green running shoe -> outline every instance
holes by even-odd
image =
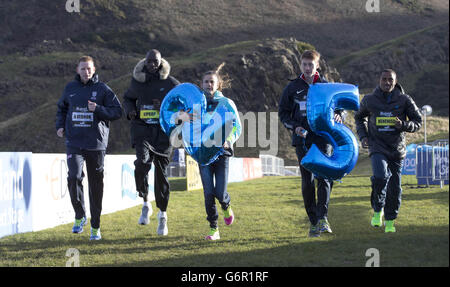
[[[324,219],[320,219],[318,223],[319,227],[319,231],[321,232],[325,232],[332,233],[332,231],[331,229],[328,221],[327,218],[322,218]]]
[[[87,223],[87,221],[86,217],[81,218],[83,219],[75,219],[75,222],[72,229],[72,233],[82,233],[83,231],[83,225],[84,227]]]
[[[98,228],[96,229],[91,227],[91,233],[90,240],[101,240],[102,237],[101,236],[100,228]]]
[[[382,224],[383,211],[379,211],[381,212],[374,212],[374,214],[371,220],[371,225],[375,227],[380,227]]]
[[[232,208],[231,210],[231,206],[230,206],[225,210],[224,211],[224,221],[226,225],[231,225],[234,221],[234,214]]]
[[[311,224],[310,227],[309,233],[309,237],[320,237],[320,232],[319,225],[318,223],[315,225]]]
[[[396,230],[394,226],[394,220],[385,220],[385,233],[392,232],[396,232]]]

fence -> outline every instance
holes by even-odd
[[[287,176],[300,176],[300,170],[299,166],[285,166],[284,169],[284,175]]]
[[[448,140],[438,140],[430,144],[423,144],[417,145],[416,150],[416,177],[419,185],[439,185],[448,184],[448,178],[449,180],[448,171],[449,164],[448,161],[449,157],[448,146]]]
[[[433,181],[437,180],[440,181],[441,187],[444,183],[444,181],[449,179],[449,140],[438,140],[433,142],[432,155],[433,156],[432,163],[432,177]]]
[[[274,156],[268,155],[260,155],[259,157],[261,160],[262,168],[262,172],[264,176],[284,176],[285,174],[284,160],[280,158]]]

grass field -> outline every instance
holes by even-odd
[[[237,221],[231,226],[226,226],[220,221],[221,240],[209,243],[203,239],[208,230],[202,191],[185,192],[185,178],[171,179],[172,192],[168,212],[169,235],[163,238],[156,235],[156,210],[148,226],[140,226],[136,223],[140,213],[140,206],[102,216],[102,230],[103,240],[96,242],[89,241],[89,224],[82,234],[71,234],[72,223],[42,231],[8,236],[0,239],[0,266],[66,266],[66,251],[71,247],[79,250],[80,266],[159,266],[189,267],[204,266],[229,267],[319,266],[364,267],[368,258],[365,252],[371,247],[379,250],[381,267],[394,266],[449,266],[449,185],[442,189],[438,186],[418,188],[414,176],[403,176],[403,199],[399,217],[396,223],[397,233],[385,234],[383,229],[370,227],[371,210],[369,201],[370,183],[368,176],[346,176],[341,183],[335,183],[330,201],[329,218],[333,233],[316,238],[308,238],[308,223],[300,191],[300,179],[296,177],[267,177],[241,183],[232,183],[228,185]]]

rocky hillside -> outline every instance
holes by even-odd
[[[380,72],[387,67],[396,70],[399,81],[414,99],[419,107],[428,104],[432,106],[435,114],[448,117],[449,94],[449,23],[445,22],[423,29],[419,30],[363,50],[335,59],[331,63],[337,67],[341,74],[344,81],[357,84],[363,92],[370,92],[377,85]]]
[[[390,0],[380,1],[380,13],[367,13],[365,0],[266,0],[262,1],[246,0],[236,0],[220,1],[212,0],[190,1],[180,0],[160,1],[112,0],[80,0],[80,13],[68,13],[65,7],[66,1],[42,0],[24,0],[22,1],[0,1],[0,23],[2,30],[0,37],[0,54],[21,51],[45,40],[64,41],[69,40],[80,48],[85,45],[105,48],[124,53],[140,53],[152,46],[157,46],[171,55],[183,54],[188,55],[197,51],[242,41],[263,39],[269,37],[294,37],[313,44],[328,57],[338,57],[379,43],[434,24],[448,18],[449,3],[445,0]],[[60,49],[64,49],[65,45],[61,45]]]
[[[314,49],[310,44],[291,39],[271,39],[241,42],[210,49],[187,57],[167,57],[172,67],[172,74],[182,82],[199,83],[202,73],[215,68],[225,61],[225,65],[222,71],[232,80],[230,89],[224,90],[224,94],[234,100],[238,108],[243,114],[265,112],[266,118],[261,118],[263,124],[267,122],[266,132],[269,132],[270,112],[277,112],[279,99],[285,85],[300,73],[300,55],[304,49]],[[39,152],[64,152],[65,148],[62,140],[55,137],[54,122],[56,110],[56,102],[66,82],[73,78],[73,59],[77,59],[78,54],[50,52],[47,56],[48,60],[43,60],[41,56],[31,57],[19,65],[14,65],[8,61],[3,62],[17,74],[22,74],[28,83],[34,83],[19,88],[23,78],[14,78],[5,82],[3,91],[16,93],[16,97],[4,102],[11,108],[5,109],[0,124],[0,145],[5,150],[17,150]],[[121,100],[131,79],[131,71],[140,58],[134,57],[124,57],[101,49],[93,55],[97,60],[98,73],[114,90]],[[109,150],[114,153],[130,152],[129,133],[129,122],[123,118],[112,124],[111,138]],[[272,136],[271,147],[278,145],[278,156],[294,159],[295,154],[290,146],[290,136],[287,131],[276,118],[276,130]],[[320,64],[322,74],[330,81],[341,81],[339,73],[322,59]],[[237,148],[236,152],[238,156],[258,156],[260,150],[268,150],[268,148]],[[115,57],[119,59],[113,67],[109,65]],[[115,78],[111,76],[120,72],[125,74]],[[248,132],[248,126],[244,131]]]
[[[316,1],[292,0],[188,1],[177,0],[169,1],[101,0],[81,1],[80,13],[68,13],[65,9],[65,1],[40,0],[0,1],[0,47],[0,151],[65,152],[64,142],[56,137],[54,127],[56,104],[66,83],[73,79],[76,61],[83,54],[93,55],[102,81],[107,82],[121,99],[129,83],[133,67],[149,48],[158,48],[172,65],[172,72],[180,81],[198,83],[201,73],[225,62],[224,70],[232,80],[232,88],[223,92],[235,101],[241,113],[276,112],[283,87],[299,73],[299,57],[302,49],[314,47],[323,54],[322,73],[331,81],[342,81],[359,84],[362,91],[366,92],[373,88],[376,71],[388,64],[397,70],[402,82],[420,105],[421,101],[437,103],[435,110],[438,114],[448,117],[448,73],[448,0],[421,1],[397,0],[381,1],[381,13],[367,13],[364,0],[320,0]],[[124,118],[112,124],[109,153],[131,153],[129,141],[129,124]],[[296,162],[288,132],[278,122],[278,155],[292,162]],[[260,151],[268,148],[237,148],[237,156],[257,156]],[[448,135],[448,128],[439,131]],[[351,112],[348,123],[352,127]]]

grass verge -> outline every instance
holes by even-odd
[[[70,233],[72,224],[68,224],[42,231],[8,236],[0,239],[0,266],[65,266],[67,260],[66,251],[70,248],[77,248],[80,253],[80,266],[152,266],[156,267],[173,266],[181,267],[212,266],[224,267],[233,266],[271,267],[280,266],[324,266],[363,267],[368,259],[365,254],[370,247],[380,251],[380,266],[449,266],[449,204],[448,185],[443,190],[438,187],[418,188],[413,176],[404,176],[403,199],[399,217],[396,222],[397,234],[385,234],[384,229],[371,227],[369,223],[372,212],[370,206],[370,181],[368,176],[346,176],[341,183],[336,183],[331,194],[329,218],[334,234],[313,238],[307,238],[309,224],[303,206],[299,177],[267,177],[246,182],[228,184],[237,221],[231,226],[224,226],[222,219],[223,213],[219,211],[221,240],[209,243],[203,239],[208,230],[201,191],[186,192],[184,178],[171,179],[172,190],[168,213],[169,236],[165,237],[156,236],[156,210],[148,226],[140,226],[136,223],[140,213],[140,206],[102,216],[102,229],[103,241],[89,242],[89,224],[83,234]]]

